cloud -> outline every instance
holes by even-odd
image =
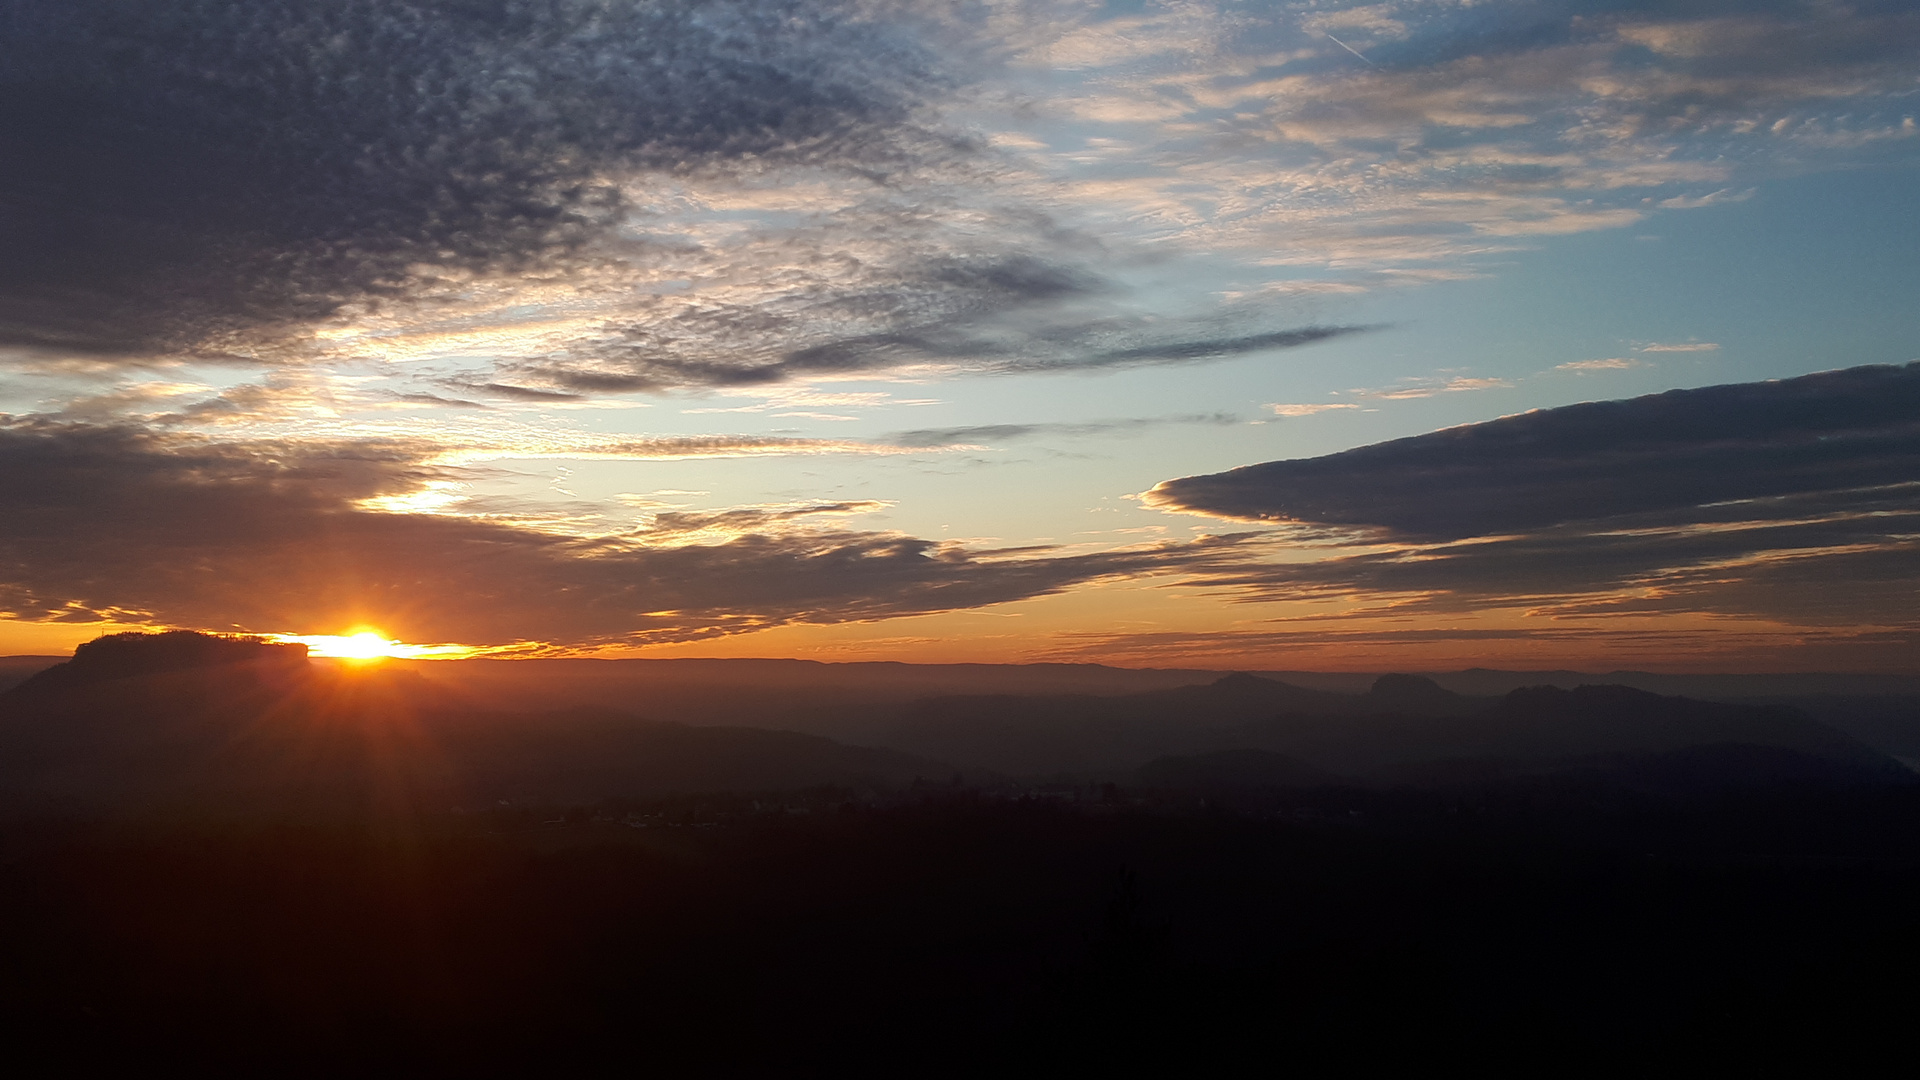
[[[394,0],[349,4],[245,0],[12,0],[0,52],[8,83],[0,102],[8,143],[1,174],[0,343],[96,354],[256,355],[259,349],[355,306],[375,309],[444,283],[505,274],[564,275],[620,222],[631,200],[623,185],[630,174],[749,161],[884,173],[959,147],[915,125],[918,104],[940,84],[934,57],[905,35],[864,17],[856,3],[567,0],[545,3]]]
[[[495,517],[393,511],[458,483],[462,474],[438,447],[403,441],[223,442],[126,428],[30,421],[0,426],[0,613],[29,620],[120,621],[273,633],[328,632],[367,622],[405,640],[499,644],[526,641],[578,644],[693,640],[798,622],[835,623],[962,609],[1040,596],[1091,580],[1160,572],[1229,549],[1229,539],[1078,555],[985,550],[839,524],[880,504],[813,502],[696,512],[662,509],[634,527],[581,535]]]
[[[443,396],[424,392],[394,394],[394,400],[403,403],[442,407],[469,409],[486,409],[490,407],[483,404],[463,399],[448,398]]]
[[[1544,235],[1623,226],[1652,213],[1743,199],[1755,181],[1806,167],[1819,147],[1845,148],[1907,136],[1913,50],[1920,45],[1920,15],[1892,0],[1828,9],[1796,4],[1748,5],[1738,17],[1703,19],[1648,8],[1584,2],[1437,4],[1408,1],[1326,9],[1326,5],[1180,5],[1186,19],[1212,32],[1177,32],[1170,7],[1125,25],[1129,46],[1071,80],[1055,79],[1056,97],[1037,106],[1130,151],[1094,157],[1083,140],[1060,140],[1046,164],[1082,205],[1101,207],[1103,221],[1150,230],[1156,242],[1227,253],[1264,265],[1326,266],[1350,273],[1484,258]]]
[[[777,436],[716,434],[712,435],[611,437],[597,434],[559,430],[531,430],[488,438],[478,431],[456,443],[446,441],[453,432],[443,432],[433,451],[435,461],[466,462],[511,458],[518,459],[642,460],[663,461],[726,458],[846,454],[876,456],[911,454],[920,450],[888,443],[843,439],[820,439]]]
[[[1637,351],[1663,353],[1709,352],[1718,350],[1722,347],[1718,343],[1692,342],[1688,343],[1661,344],[1657,343],[1637,347]]]
[[[78,420],[99,420],[146,411],[145,416],[159,416],[165,410],[152,408],[159,405],[174,405],[184,398],[207,394],[213,388],[203,383],[146,381],[118,386],[106,392],[79,397],[65,403],[58,413],[64,418]]]
[[[1146,496],[1149,506],[1239,520],[1286,522],[1349,538],[1349,546],[1315,562],[1226,572],[1216,580],[1261,595],[1397,597],[1405,608],[1459,610],[1523,602],[1560,616],[1690,611],[1759,612],[1818,621],[1912,623],[1920,553],[1920,364],[1849,369],[1769,382],[1729,385],[1542,410],[1315,458],[1274,462],[1162,483]]]
[[[1007,47],[985,23],[947,5],[839,0],[487,0],[389,0],[317,5],[278,0],[12,0],[0,56],[9,81],[0,106],[8,141],[1,171],[0,346],[145,363],[157,358],[328,364],[485,354],[491,368],[467,380],[497,396],[653,392],[691,386],[741,386],[922,365],[988,372],[1198,361],[1296,345],[1344,331],[1196,313],[1170,334],[1116,305],[1117,286],[1095,269],[1114,252],[999,180],[1017,167],[969,129],[943,121]],[[1010,7],[996,32],[1019,36],[1045,3]]]
[[[1284,417],[1302,417],[1330,411],[1358,409],[1362,406],[1352,403],[1275,403],[1265,406],[1276,415]]]
[[[929,399],[896,400],[890,392],[825,390],[809,385],[790,385],[781,387],[738,388],[725,391],[729,396],[758,398],[753,403],[734,406],[707,406],[681,409],[685,415],[707,414],[766,413],[778,416],[810,415],[803,410],[868,408],[935,403]],[[836,419],[851,419],[832,413]]]
[[[1387,529],[1396,535],[1435,539],[1481,536],[1651,511],[1681,510],[1691,514],[1703,505],[1833,490],[1865,489],[1920,480],[1920,365],[1858,368],[1761,383],[1737,384],[1541,410],[1314,458],[1247,466],[1226,473],[1168,481],[1155,488],[1152,499],[1169,508],[1245,520],[1292,520]]]
[[[1691,209],[1722,204],[1745,201],[1757,193],[1757,189],[1750,188],[1736,192],[1731,189],[1723,188],[1702,196],[1677,196],[1658,201],[1657,205],[1666,209]]]
[[[1481,390],[1510,388],[1515,384],[1502,378],[1454,376],[1442,379],[1410,378],[1402,381],[1401,385],[1376,389],[1357,389],[1349,392],[1358,396],[1375,400],[1406,400],[1432,397],[1444,393],[1472,392]]]
[[[1064,0],[955,5],[909,0],[359,0],[7,0],[0,99],[0,344],[36,354],[32,362],[145,364],[183,357],[281,365],[454,359],[476,391],[450,386],[459,400],[631,394],[883,373],[1090,371],[1204,361],[1305,344],[1353,328],[1309,325],[1263,286],[1304,265],[1338,272],[1351,288],[1474,272],[1476,262],[1553,234],[1617,227],[1657,212],[1737,199],[1763,177],[1913,131],[1907,95],[1920,19],[1900,3],[1853,4],[1844,18],[1786,4],[1710,20],[1591,4],[1149,5],[1123,13]],[[1237,299],[1149,287],[1152,277],[1236,282]]]
[[[1230,425],[1239,422],[1239,418],[1225,412],[1171,417],[1115,419],[1077,423],[1056,422],[1020,424],[977,425],[904,431],[881,437],[882,442],[905,447],[943,447],[993,443],[1037,437],[1058,437],[1073,438],[1136,433],[1149,429],[1169,425]]]
[[[478,384],[450,381],[448,385],[474,392],[509,400],[539,402],[566,402],[583,400],[583,395],[568,392],[491,382]]]
[[[1604,358],[1569,362],[1556,365],[1554,370],[1582,373],[1631,369],[1649,366],[1645,362],[1629,358]]]
[[[1242,336],[1192,340],[1176,340],[1136,346],[1097,353],[1062,364],[1019,365],[1015,367],[1078,368],[1103,368],[1177,363],[1297,347],[1366,331],[1372,327],[1348,326],[1316,326]]]
[[[849,335],[841,318],[809,320],[738,308],[706,311],[698,322],[632,327],[629,340],[592,346],[578,356],[529,362],[520,369],[534,378],[583,393],[654,391],[696,386],[727,388],[767,387],[796,381],[920,369],[947,374],[1000,374],[1113,370],[1192,363],[1305,346],[1371,329],[1357,326],[1312,326],[1230,335],[1220,335],[1225,316],[1169,325],[1138,315],[1119,315],[1110,310],[1077,311],[1065,304],[1068,292],[1000,295],[945,283],[923,290],[924,282],[901,276],[874,282],[861,299],[860,323],[877,328]],[[791,341],[812,336],[820,340],[793,348]]]

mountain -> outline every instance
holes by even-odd
[[[1713,674],[1665,673],[1624,670],[1593,672],[1566,670],[1541,670],[1519,671],[1473,668],[1458,671],[1429,673],[1434,680],[1449,689],[1473,696],[1498,696],[1520,688],[1548,685],[1570,690],[1581,685],[1621,685],[1665,695],[1717,700],[1749,699],[1822,694],[1872,695],[1885,694],[1920,694],[1920,674],[1810,672]]]
[[[747,726],[809,732],[844,742],[889,745],[904,714],[932,698],[998,695],[1013,698],[1120,697],[1212,685],[1230,673],[1195,669],[1126,669],[1093,664],[923,664],[736,658],[619,659],[542,658],[385,661],[382,670],[415,674],[454,697],[495,710],[530,712],[579,707],[605,709],[698,725]],[[1279,671],[1250,672],[1245,676],[1325,695],[1320,705],[1277,703],[1289,711],[1466,714],[1513,690],[1531,686],[1625,685],[1663,695],[1734,703],[1791,705],[1886,752],[1920,761],[1920,677],[1837,673],[1681,675],[1640,672],[1515,671],[1471,670],[1413,675]],[[53,657],[0,657],[0,692],[59,661]],[[1459,695],[1445,705],[1435,689]]]
[[[1475,711],[1484,702],[1446,689],[1432,679],[1424,676],[1401,674],[1385,674],[1376,679],[1365,696],[1365,708],[1385,713],[1403,713],[1417,715],[1463,715]]]
[[[308,662],[303,647],[180,632],[103,637],[0,695],[0,802],[90,808],[193,804],[394,812],[529,801],[571,803],[696,791],[760,792],[826,785],[890,787],[970,769],[1026,779],[1117,780],[1161,786],[1311,786],[1339,778],[1376,785],[1502,781],[1563,773],[1680,777],[1820,775],[1850,783],[1899,782],[1913,777],[1902,764],[1793,708],[1696,700],[1619,686],[1527,687],[1493,700],[1460,695],[1421,675],[1380,675],[1364,693],[1338,693],[1237,672],[1201,685],[1162,686],[1130,694],[951,694],[892,704],[868,699],[857,744],[756,724],[686,725],[601,705],[513,709],[468,685],[429,676],[420,665],[333,665]],[[1013,676],[1048,686],[1087,678],[1078,670]],[[821,675],[817,666],[774,667],[796,677]],[[1648,757],[1685,751],[1690,766]]]
[[[863,741],[1018,776],[1122,774],[1156,758],[1248,747],[1278,749],[1267,729],[1275,717],[1359,717],[1400,707],[1411,715],[1427,715],[1428,708],[1450,715],[1474,704],[1435,686],[1428,689],[1389,682],[1383,692],[1354,695],[1306,688],[1239,672],[1209,683],[1110,697],[1087,695],[953,695],[912,703],[862,737]]]
[[[16,805],[89,811],[164,806],[412,813],[512,801],[580,802],[696,791],[774,791],[826,785],[898,785],[920,776],[950,777],[952,769],[893,750],[845,746],[811,734],[732,727],[690,727],[603,709],[515,712],[489,710],[406,669],[310,665],[303,647],[197,635],[116,635],[81,647],[70,662],[52,667],[0,696],[0,798]]]
[[[151,634],[125,633],[104,636],[78,646],[72,659],[41,670],[15,687],[18,696],[41,696],[69,689],[86,689],[133,677],[183,671],[249,665],[294,669],[306,665],[308,651],[306,645],[272,643],[253,638],[216,636],[187,631],[174,631]]]
[[[875,744],[1017,776],[1119,777],[1161,758],[1187,758],[1227,751],[1262,751],[1286,756],[1341,776],[1400,780],[1473,761],[1473,775],[1505,774],[1609,754],[1657,754],[1693,747],[1733,744],[1770,747],[1845,766],[1856,779],[1906,780],[1912,774],[1885,754],[1789,708],[1699,701],[1615,686],[1521,688],[1493,701],[1463,697],[1419,676],[1382,676],[1367,693],[1345,696],[1236,673],[1210,684],[1115,697],[1002,695],[935,698],[908,708],[873,738]]]

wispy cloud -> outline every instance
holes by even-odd
[[[1350,394],[1372,400],[1406,400],[1432,397],[1440,394],[1511,388],[1514,384],[1506,379],[1491,377],[1452,376],[1443,378],[1411,378],[1389,387],[1369,389],[1365,388],[1350,390]]]
[[[1674,196],[1659,201],[1656,205],[1666,209],[1691,209],[1722,204],[1746,201],[1756,194],[1757,189],[1749,188],[1737,192],[1728,188],[1723,188],[1701,196]]]
[[[829,414],[801,411],[831,408],[850,409],[925,404],[926,400],[898,400],[890,392],[868,391],[850,392],[819,389],[811,386],[800,385],[762,388],[742,388],[731,391],[732,396],[758,398],[747,404],[730,406],[706,406],[683,408],[681,412],[688,415],[744,413],[767,413],[778,416],[817,416]],[[833,414],[831,419],[852,419]]]
[[[1625,370],[1650,366],[1646,362],[1630,358],[1616,358],[1608,358],[1573,361],[1556,365],[1554,370],[1584,373]]]
[[[1265,406],[1276,415],[1283,417],[1300,417],[1314,415],[1330,411],[1349,410],[1362,408],[1356,403],[1274,403]]]
[[[1659,353],[1681,353],[1718,351],[1721,347],[1719,344],[1706,342],[1688,342],[1684,343],[1656,343],[1638,346],[1636,351]]]
[[[1241,422],[1237,416],[1224,413],[1148,418],[1126,418],[1073,423],[1055,422],[985,425],[903,431],[882,437],[881,441],[905,447],[940,447],[984,444],[1043,437],[1072,438],[1136,434],[1150,429],[1171,425],[1229,425]]]

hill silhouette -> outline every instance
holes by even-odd
[[[272,643],[255,637],[214,635],[185,631],[153,633],[123,633],[104,636],[78,646],[72,658],[34,674],[14,689],[24,695],[44,694],[144,675],[247,664],[291,669],[306,664],[309,649],[303,644]]]
[[[1283,754],[1327,773],[1380,782],[1405,782],[1468,774],[1484,777],[1534,772],[1553,764],[1611,754],[1655,754],[1692,747],[1730,744],[1769,747],[1830,763],[1857,782],[1902,782],[1913,774],[1892,758],[1791,708],[1698,701],[1616,686],[1526,687],[1491,702],[1450,693],[1422,676],[1382,676],[1366,694],[1347,695],[1298,687],[1246,674],[1233,674],[1207,685],[1104,698],[1085,695],[942,697],[911,706],[872,739],[873,743],[1011,775],[1118,778],[1157,760],[1242,750]]]
[[[1452,693],[1423,675],[1384,675],[1359,695],[1309,688],[1245,673],[1131,694],[946,695],[880,709],[857,745],[753,724],[685,725],[603,706],[509,711],[409,665],[347,666],[309,663],[302,646],[174,631],[105,636],[0,695],[0,800],[81,808],[192,805],[413,814],[509,802],[579,803],[695,791],[775,791],[825,785],[891,788],[964,770],[1026,780],[1123,781],[1163,787],[1314,786],[1337,778],[1349,784],[1442,786],[1577,775],[1666,790],[1694,775],[1706,789],[1763,776],[1829,783],[1900,783],[1913,777],[1899,762],[1791,708],[1696,701],[1617,686],[1529,687],[1489,701]],[[1694,750],[1691,767],[1655,757]]]
[[[1422,715],[1457,715],[1474,711],[1481,703],[1472,698],[1446,689],[1428,676],[1388,673],[1376,679],[1366,695],[1369,706],[1384,712],[1398,712]]]
[[[73,658],[0,695],[0,797],[14,803],[84,810],[181,807],[415,814],[501,801],[580,802],[682,791],[770,791],[826,785],[899,785],[923,775],[949,776],[951,769],[892,750],[844,746],[816,735],[733,727],[691,727],[599,708],[518,713],[488,710],[410,670],[309,665],[304,648],[184,633],[116,635],[81,647]]]
[[[579,707],[611,710],[696,725],[744,726],[799,731],[864,745],[895,745],[902,719],[934,698],[1002,695],[1011,698],[1111,698],[1205,687],[1232,673],[1194,669],[1124,669],[1092,664],[921,664],[736,658],[632,659],[537,658],[382,662],[382,671],[414,673],[467,703],[503,712],[540,712]],[[1654,693],[1736,704],[1792,706],[1887,753],[1920,762],[1920,682],[1912,676],[1828,674],[1670,675],[1641,672],[1511,671],[1473,670],[1406,675],[1311,672],[1248,672],[1246,676],[1326,695],[1321,706],[1277,704],[1271,711],[1441,714],[1474,712],[1515,689],[1536,686],[1624,685]],[[55,657],[0,657],[0,691],[64,659]],[[1451,702],[1434,692],[1435,687],[1461,696]]]

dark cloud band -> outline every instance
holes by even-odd
[[[1562,616],[1694,613],[1755,614],[1816,624],[1920,625],[1920,363],[1901,367],[1869,367],[1545,410],[1311,459],[1275,462],[1160,484],[1148,501],[1165,508],[1237,519],[1297,522],[1373,546],[1332,550],[1320,561],[1224,569],[1213,578],[1252,597],[1390,597],[1402,612],[1524,605]]]
[[[798,622],[837,623],[964,609],[1043,595],[1094,579],[1158,572],[1216,556],[1231,540],[1075,556],[1038,552],[984,552],[904,535],[845,528],[832,521],[863,506],[838,503],[701,513],[662,513],[625,533],[574,537],[504,519],[381,512],[366,501],[406,495],[460,474],[432,462],[440,447],[404,442],[219,443],[121,428],[31,422],[0,426],[0,613],[31,620],[154,622],[213,630],[328,633],[363,621],[415,641],[594,643],[692,640]]]
[[[1150,497],[1163,507],[1242,520],[1287,520],[1383,529],[1397,536],[1432,539],[1480,536],[1629,514],[1676,512],[1688,518],[1707,504],[1920,481],[1920,364],[1902,367],[1865,367],[1769,382],[1680,390],[1631,400],[1589,403],[1533,412],[1315,458],[1264,463],[1217,474],[1166,481]]]

